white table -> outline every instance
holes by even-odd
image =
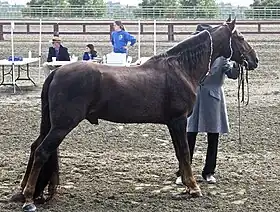
[[[14,77],[12,67],[13,65],[18,67],[18,75],[16,79],[15,78],[15,82],[19,80],[28,80],[30,81],[36,86],[35,82],[30,78],[29,68],[29,64],[34,63],[39,61],[39,58],[23,58],[23,60],[21,61],[14,61],[14,64],[13,62],[6,59],[2,60],[0,60],[0,66],[2,66],[2,83],[1,81],[0,86],[3,85],[14,85],[13,83],[13,79]],[[26,71],[27,78],[21,78],[20,73],[21,75],[21,71]],[[11,76],[11,82],[5,82],[5,76]],[[8,72],[6,74],[5,71],[5,66],[9,66],[10,68]],[[26,66],[26,69],[22,68],[22,66]]]
[[[62,66],[68,64],[76,62],[74,61],[54,61],[50,62],[45,62],[44,64],[51,66]]]
[[[67,64],[71,64],[72,63],[77,62],[77,60],[73,60],[71,61],[57,61],[45,62],[44,64],[51,66],[62,66]],[[102,60],[102,58],[96,58],[92,60],[89,61],[96,62],[101,62]]]

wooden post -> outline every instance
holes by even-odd
[[[171,23],[169,23],[168,26],[168,39],[169,43],[170,41],[174,41],[174,25]]]
[[[54,32],[59,32],[59,27],[58,23],[57,23],[53,25],[53,32],[56,33]]]
[[[144,26],[141,22],[140,24],[140,33],[143,34],[144,30]]]
[[[83,33],[86,33],[86,24],[83,24]]]
[[[113,24],[111,24],[109,25],[110,29],[110,41],[111,39],[111,35],[114,30],[114,28]]]
[[[27,30],[27,34],[31,33],[30,32],[30,24],[27,23],[26,26]]]
[[[261,30],[261,25],[262,24],[258,23],[258,31],[260,34]]]
[[[0,24],[0,41],[4,41],[3,30],[3,26],[4,25]]]

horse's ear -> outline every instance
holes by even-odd
[[[236,18],[235,16],[234,20],[233,20],[229,23],[228,24],[229,27],[232,32],[234,32],[236,23]]]
[[[229,14],[229,18],[225,21],[228,22],[226,23],[231,22],[231,14]]]

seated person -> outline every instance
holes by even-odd
[[[70,61],[70,57],[67,48],[62,46],[61,43],[61,39],[58,37],[53,37],[52,42],[53,47],[50,47],[49,50],[47,60],[47,62],[51,62],[53,57],[57,58],[56,59],[56,61]],[[45,79],[50,73],[52,69],[53,70],[59,66],[55,66],[44,64],[43,67],[45,75]]]
[[[93,60],[96,56],[97,58],[97,51],[95,51],[94,46],[92,44],[88,44],[86,47],[86,52],[84,52],[83,56],[83,60]]]

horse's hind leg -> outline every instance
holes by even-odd
[[[58,148],[60,144],[65,137],[71,130],[77,126],[80,121],[84,119],[84,115],[80,114],[77,114],[77,111],[84,112],[83,110],[75,110],[78,108],[72,108],[70,104],[68,106],[69,111],[65,111],[64,107],[60,109],[61,108],[57,108],[56,111],[52,111],[54,115],[50,117],[52,117],[52,127],[47,135],[43,141],[40,145],[35,151],[34,156],[34,160],[28,180],[25,188],[23,192],[26,200],[23,209],[27,211],[32,211],[36,208],[33,202],[33,197],[37,180],[41,170],[44,165],[49,158]]]
[[[55,153],[53,153],[51,157],[53,157],[52,160],[52,165],[55,166],[53,169],[54,170],[50,179],[49,185],[48,188],[48,196],[46,200],[47,201],[51,199],[55,195],[57,188],[57,187],[59,183],[59,175],[58,158],[58,148]]]
[[[52,153],[52,152],[56,151],[59,145],[62,142],[63,138],[74,128],[67,129],[55,128],[51,130],[42,143],[36,150],[34,156],[34,160],[28,180],[25,188],[23,192],[24,195],[26,200],[25,201],[25,205],[24,203],[23,209],[27,211],[31,211],[34,210],[35,206],[33,203],[33,197],[35,190],[36,183],[42,167],[49,158]]]
[[[23,193],[23,191],[26,185],[31,169],[34,158],[34,153],[36,149],[40,144],[44,138],[45,137],[41,135],[34,141],[31,146],[31,150],[27,166],[25,173],[22,179],[20,184],[20,188],[19,192],[18,192],[11,197],[11,201],[16,202],[24,202],[25,200]]]
[[[172,139],[175,150],[176,156],[179,162],[179,169],[182,179],[183,184],[187,186],[191,195],[194,196],[202,196],[201,190],[200,189],[194,177],[192,172],[191,165],[189,147],[187,141],[186,131],[187,121],[187,117],[183,116],[169,122],[168,126]]]
[[[21,181],[20,186],[20,191],[15,194],[12,196],[11,201],[16,202],[24,202],[25,200],[23,193],[23,191],[25,187],[30,173],[34,158],[34,153],[36,149],[41,143],[44,139],[48,133],[50,129],[51,125],[50,123],[48,107],[45,106],[45,104],[42,108],[42,115],[40,129],[40,134],[38,138],[32,143],[31,148],[30,156],[29,157],[27,167],[24,175]]]

